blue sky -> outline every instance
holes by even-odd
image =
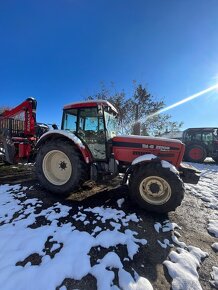
[[[218,82],[218,0],[212,0],[131,0],[101,0],[97,1],[73,0],[29,1],[0,0],[0,105],[14,106],[29,96],[35,96],[38,102],[37,119],[41,122],[55,122],[60,123],[63,105],[82,99],[98,90],[102,81],[109,85],[112,80],[117,90],[124,89],[128,96],[132,91],[132,79],[143,84],[157,98],[164,98],[166,104],[170,105]],[[184,121],[184,127],[218,126],[218,91],[200,97],[179,107],[169,111],[175,121]]]

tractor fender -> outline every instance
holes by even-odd
[[[136,167],[141,164],[148,163],[161,163],[161,166],[166,168],[170,168],[168,169],[176,174],[180,174],[179,173],[175,166],[168,162],[169,161],[162,160],[158,157],[156,155],[150,154],[146,154],[141,156],[140,156],[133,160],[131,164],[126,171],[123,178],[122,183],[122,184],[126,184],[128,176],[134,169]]]
[[[155,155],[151,154],[144,154],[134,159],[131,164],[127,169],[125,173],[122,181],[122,185],[126,184],[128,177],[128,176],[134,169],[136,167],[141,164],[145,163],[156,162],[154,163],[162,161]]]
[[[68,132],[64,130],[51,130],[42,135],[38,141],[36,145],[36,149],[37,149],[43,145],[46,141],[57,139],[61,137],[63,138],[64,137],[68,140],[72,141],[73,145],[74,143],[81,153],[86,163],[90,163],[92,159],[92,157],[88,149],[83,143],[76,135],[71,132]]]

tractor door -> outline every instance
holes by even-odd
[[[105,160],[106,158],[106,137],[104,121],[103,114],[99,111],[97,107],[86,107],[88,108],[83,108],[79,109],[79,113],[78,115],[79,117],[77,125],[78,126],[77,131],[78,136],[85,142],[92,154],[94,159],[99,160]]]
[[[211,131],[202,131],[202,139],[203,143],[206,145],[207,150],[207,154],[208,156],[212,156],[213,155],[214,147],[214,139],[213,132]]]
[[[214,157],[218,156],[218,129],[210,129],[212,130],[207,130],[202,132],[202,141],[206,144],[208,152],[208,154],[210,157]]]

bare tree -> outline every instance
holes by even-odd
[[[111,90],[105,87],[102,83],[101,87],[98,93],[88,97],[87,99],[103,99],[107,100],[113,104],[117,108],[119,113],[118,120],[118,133],[122,134],[149,135],[157,135],[162,133],[168,130],[173,131],[177,131],[181,127],[183,123],[175,121],[171,121],[171,116],[167,114],[158,114],[152,117],[152,115],[160,110],[166,106],[163,100],[157,100],[139,83],[134,89],[133,95],[131,97],[127,98],[124,90],[118,92],[112,93]]]

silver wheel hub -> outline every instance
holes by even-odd
[[[149,176],[142,180],[139,187],[140,194],[143,199],[147,202],[151,204],[157,205],[161,205],[165,203],[170,199],[171,195],[171,188],[168,182],[164,179],[158,176]]]
[[[50,150],[44,157],[42,165],[43,172],[47,180],[51,183],[55,185],[62,185],[66,183],[70,179],[72,172],[72,166],[70,160],[67,155],[63,152],[58,150]]]

